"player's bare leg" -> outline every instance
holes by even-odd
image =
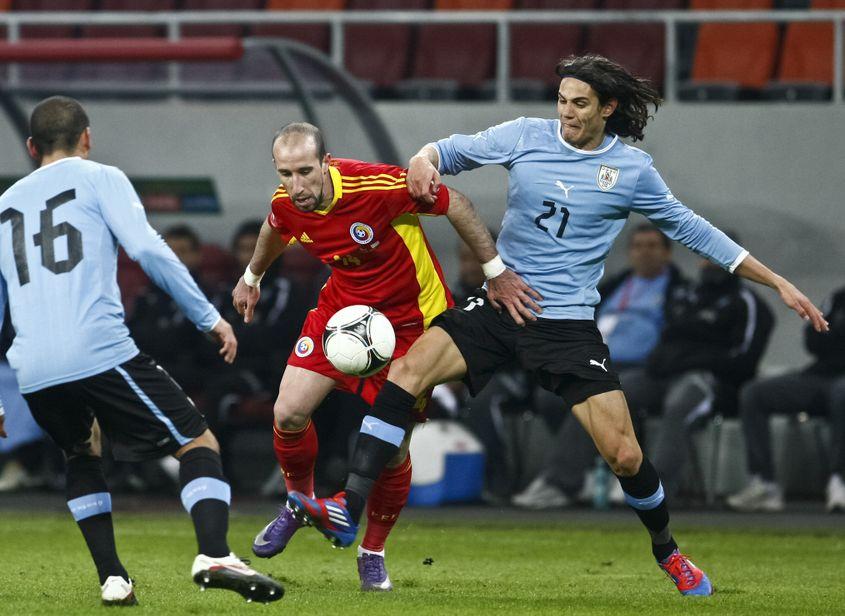
[[[310,417],[336,384],[334,380],[318,373],[297,366],[287,366],[281,380],[278,397],[274,405],[274,449],[288,492],[301,492],[309,497],[313,497],[314,467],[318,450],[317,435]],[[257,534],[253,544],[253,552],[260,557],[269,558],[283,551],[293,535],[301,526],[287,506],[283,504],[278,515]]]
[[[712,586],[707,576],[680,553],[669,528],[669,516],[658,474],[651,463],[643,454],[636,438],[624,394],[618,390],[595,395],[572,408],[573,412],[592,438],[598,450],[619,480],[625,495],[626,502],[633,508],[651,536],[653,553],[660,566],[675,583],[681,593],[687,595],[712,595]]]
[[[434,326],[417,339],[406,354],[391,363],[387,380],[377,396],[371,412],[363,419],[361,429],[352,459],[344,496],[339,499],[301,499],[289,496],[289,502],[303,520],[313,525],[337,547],[347,547],[353,543],[357,534],[358,524],[373,486],[388,462],[397,455],[419,397],[431,387],[442,382],[460,379],[467,369],[464,359],[454,342],[444,329]]]
[[[390,591],[393,587],[387,572],[385,562],[385,544],[388,536],[398,519],[399,514],[407,501],[411,486],[412,469],[409,448],[412,431],[416,424],[412,423],[407,430],[398,452],[388,464],[375,483],[367,501],[368,524],[364,537],[358,548],[357,562],[362,591]]]

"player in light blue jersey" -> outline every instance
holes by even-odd
[[[91,138],[88,117],[77,100],[54,96],[39,103],[32,112],[27,147],[40,166],[0,196],[0,291],[0,316],[7,298],[16,335],[8,357],[34,418],[66,453],[68,506],[86,541],[98,571],[104,605],[136,604],[134,585],[116,552],[111,512],[111,497],[102,471],[100,432],[107,434],[115,458],[133,461],[172,455],[179,459],[182,502],[194,521],[198,547],[191,574],[198,585],[235,590],[250,600],[273,601],[284,593],[280,584],[251,570],[229,550],[226,538],[231,491],[222,471],[218,443],[195,406],[168,374],[151,358],[140,352],[126,329],[116,274],[119,244],[157,284],[172,296],[191,321],[221,343],[221,356],[231,364],[238,346],[231,327],[203,295],[187,270],[148,223],[140,199],[121,170],[90,161]]]
[[[618,378],[593,318],[604,261],[613,242],[631,212],[644,214],[667,235],[729,271],[777,290],[783,301],[820,331],[828,330],[822,314],[795,286],[760,263],[732,240],[677,200],[656,171],[648,154],[622,142],[620,138],[642,139],[650,104],[657,108],[661,97],[647,82],[634,77],[617,64],[599,56],[569,57],[556,67],[560,80],[556,120],[521,118],[472,135],[455,135],[428,145],[411,159],[407,179],[410,195],[430,202],[440,187],[440,173],[454,174],[488,164],[503,165],[509,172],[508,205],[497,244],[501,257],[484,264],[487,279],[510,268],[542,295],[539,299],[526,292],[522,302],[501,313],[497,285],[490,283],[462,306],[444,312],[404,357],[392,362],[388,378],[370,414],[385,425],[380,431],[359,435],[344,498],[334,498],[333,508],[348,511],[350,522],[357,525],[361,500],[394,448],[383,435],[398,429],[419,394],[437,383],[463,379],[476,394],[496,370],[516,358],[545,388],[561,396],[565,407],[572,409],[623,486],[626,498],[650,533],[654,557],[684,595],[711,595],[710,579],[678,550],[669,528],[669,518],[658,474],[639,447]]]

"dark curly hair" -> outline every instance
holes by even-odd
[[[655,113],[662,101],[660,94],[647,79],[635,77],[621,65],[600,55],[590,54],[581,56],[570,56],[561,60],[556,67],[556,72],[561,78],[570,77],[578,79],[590,85],[597,94],[602,106],[612,99],[616,99],[619,105],[607,121],[606,129],[622,137],[629,137],[634,141],[643,140],[643,131],[649,119],[654,116],[649,114],[648,106],[653,104]]]

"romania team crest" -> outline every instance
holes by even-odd
[[[295,347],[295,354],[299,357],[305,357],[309,355],[313,352],[314,348],[314,343],[312,339],[308,336],[304,336],[299,339]]]
[[[616,185],[619,175],[619,169],[602,164],[597,175],[597,186],[603,191],[609,191]]]
[[[356,222],[351,225],[349,230],[352,238],[355,242],[363,245],[368,244],[374,239],[374,232],[371,226],[361,222]]]

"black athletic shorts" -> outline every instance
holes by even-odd
[[[191,400],[165,370],[150,357],[142,353],[114,368],[90,377],[53,386],[24,395],[35,420],[68,455],[87,452],[85,444],[90,437],[94,417],[111,444],[113,456],[118,460],[137,461],[170,455],[207,430],[206,422]]]
[[[525,327],[517,325],[507,311],[497,312],[488,302],[485,290],[479,289],[460,306],[447,310],[432,321],[432,325],[440,327],[450,335],[464,358],[468,369],[464,380],[473,396],[480,392],[496,371],[514,360],[533,375],[542,387],[561,396],[566,404],[571,407],[594,395],[621,389],[618,376],[610,364],[609,351],[593,320],[556,320],[539,318],[535,321],[526,321]]]

